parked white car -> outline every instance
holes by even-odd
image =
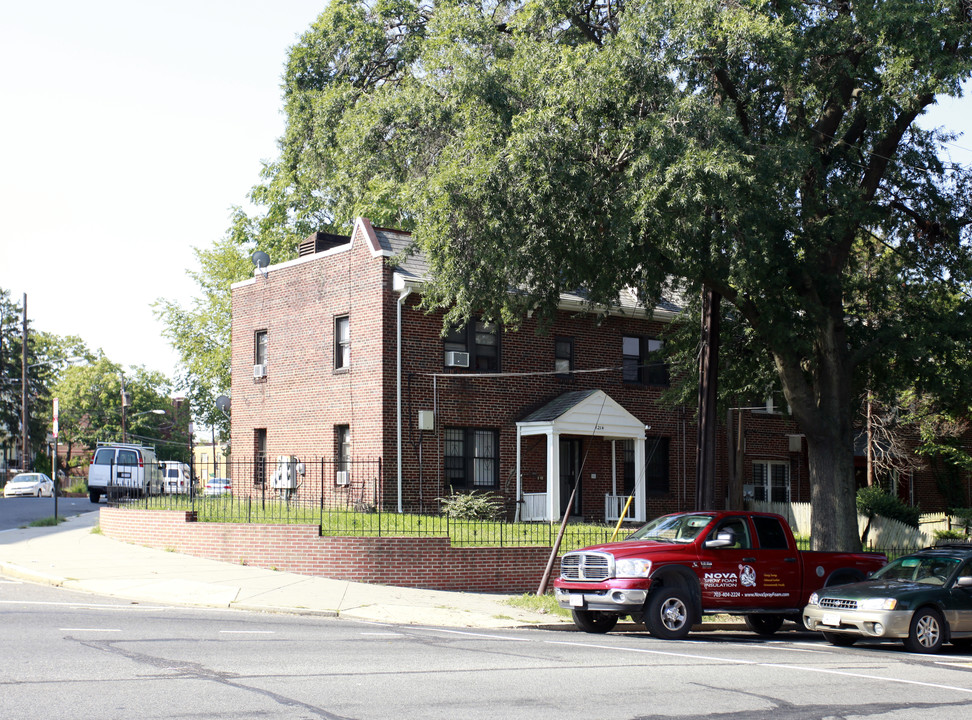
[[[232,495],[232,485],[231,480],[224,478],[213,478],[208,481],[204,490],[204,495],[210,496],[221,495]]]
[[[54,483],[45,473],[20,473],[4,486],[4,497],[28,496],[33,497],[53,497]]]

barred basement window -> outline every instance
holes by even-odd
[[[454,489],[469,489],[492,488],[498,486],[498,431],[494,430],[470,428],[446,428],[444,432],[444,469],[446,483]]]

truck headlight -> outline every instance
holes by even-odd
[[[652,564],[650,560],[635,558],[616,559],[615,566],[615,576],[619,578],[637,578],[648,577],[651,571]]]
[[[894,610],[897,604],[897,600],[894,598],[869,598],[860,602],[860,608],[864,610]]]
[[[813,605],[815,606],[819,604],[819,597],[817,592],[813,592],[809,598],[808,603],[809,605]]]

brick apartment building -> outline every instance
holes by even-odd
[[[254,457],[252,475],[235,464],[234,490],[238,495],[281,490],[305,499],[375,505],[389,511],[433,510],[452,491],[487,490],[504,498],[510,519],[559,519],[578,481],[572,515],[598,521],[616,519],[630,491],[636,492],[629,518],[641,520],[695,505],[695,408],[673,408],[658,401],[669,380],[660,338],[680,308],[662,301],[650,319],[632,295],[595,317],[579,296],[563,295],[559,314],[547,333],[539,334],[535,320],[527,318],[516,333],[477,321],[442,336],[442,315],[417,309],[427,268],[420,254],[392,263],[412,241],[408,233],[378,228],[359,217],[350,237],[314,234],[302,244],[299,258],[262,269],[232,288],[232,444],[235,462]],[[759,499],[809,501],[806,448],[794,424],[779,413],[745,411],[743,480]],[[728,450],[723,427],[717,463],[717,498],[727,496]],[[380,460],[380,464],[356,465],[360,459]]]

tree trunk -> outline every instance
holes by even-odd
[[[847,551],[860,551],[860,539],[858,532],[854,475],[852,434],[846,433],[847,437],[839,438],[837,433],[807,433],[812,522],[811,527],[812,550]]]
[[[811,490],[811,545],[814,550],[841,551],[860,551],[860,538],[858,531],[854,466],[854,430],[852,418],[852,365],[847,355],[847,341],[839,306],[831,316],[831,322],[825,322],[816,330],[813,359],[808,361],[795,355],[780,353],[773,354],[786,398],[796,419],[806,436]]]

